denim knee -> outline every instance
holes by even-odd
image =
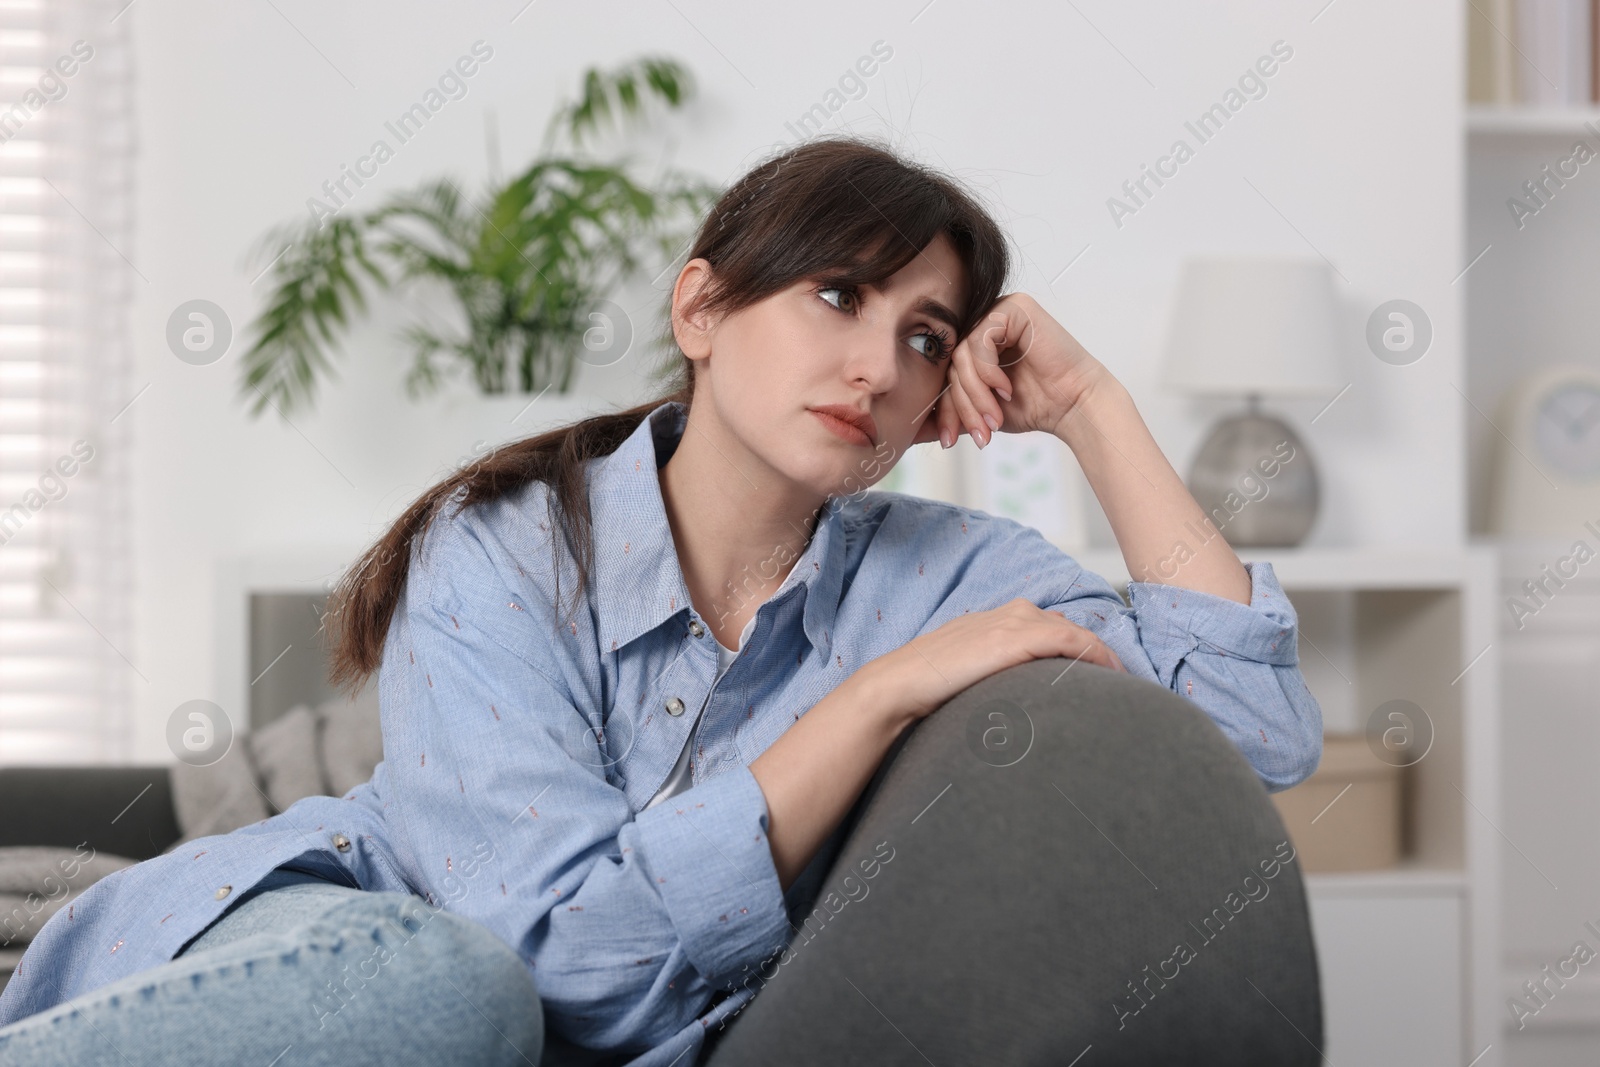
[[[480,923],[437,907],[417,896],[396,892],[366,892],[329,910],[311,926],[318,932],[331,935],[330,952],[351,956],[320,993],[320,1026],[335,1026],[343,1009],[371,995],[373,1003],[362,1023],[381,1018],[415,1034],[426,1050],[431,1047],[437,1061],[524,1065],[539,1062],[544,1036],[542,1008],[531,972],[518,954]],[[378,978],[383,969],[395,972],[390,982]]]

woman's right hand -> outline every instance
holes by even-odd
[[[1020,596],[995,609],[958,615],[935,629],[870,662],[858,670],[891,704],[893,710],[914,720],[926,716],[961,691],[992,674],[1033,659],[1059,657],[1080,659],[1127,673],[1118,656],[1095,633],[1067,619],[1062,613],[1043,609]]]

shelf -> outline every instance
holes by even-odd
[[[1395,897],[1400,896],[1465,896],[1468,886],[1467,876],[1462,870],[1403,864],[1393,868],[1365,871],[1305,873],[1303,877],[1308,893],[1317,896]]]
[[[1538,107],[1468,106],[1466,113],[1466,130],[1471,135],[1581,135],[1590,131],[1585,129],[1585,123],[1592,123],[1600,129],[1600,107]]]

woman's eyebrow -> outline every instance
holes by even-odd
[[[943,322],[954,330],[959,331],[961,326],[960,316],[945,304],[930,296],[923,296],[910,308],[914,312],[924,314]],[[865,288],[874,290],[881,295],[886,295],[892,287],[892,283],[870,283],[864,283]]]
[[[915,304],[913,310],[937,319],[945,323],[953,329],[960,329],[960,319],[955,312],[942,303],[930,297],[924,297]]]

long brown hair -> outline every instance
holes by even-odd
[[[879,284],[943,234],[966,267],[967,289],[956,338],[965,338],[1000,294],[1010,266],[1004,233],[977,201],[952,178],[906,160],[887,147],[850,136],[808,141],[763,162],[731,185],[703,220],[688,258],[708,260],[713,275],[698,305],[707,312],[734,313],[805,279],[823,275],[860,285]],[[355,692],[378,667],[391,618],[404,589],[414,540],[422,536],[441,507],[460,493],[461,507],[492,501],[535,481],[546,481],[552,531],[560,528],[575,558],[578,581],[572,609],[580,605],[593,557],[593,534],[584,471],[585,461],[614,452],[658,405],[673,399],[688,405],[694,392],[694,363],[680,352],[667,392],[644,403],[504,444],[426,491],[344,575],[331,592],[325,623],[331,644],[329,683]]]

